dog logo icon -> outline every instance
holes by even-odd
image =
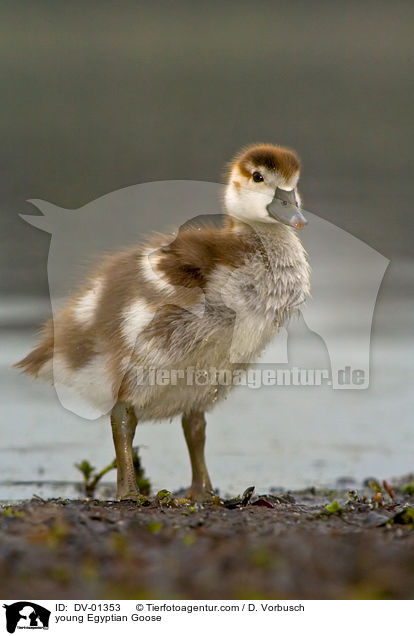
[[[51,612],[47,609],[35,603],[28,601],[21,601],[9,605],[5,604],[3,606],[6,611],[6,621],[7,631],[10,633],[14,633],[16,629],[48,629],[49,625],[49,620]]]

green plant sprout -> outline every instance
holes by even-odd
[[[90,464],[89,460],[83,460],[79,463],[75,463],[75,467],[83,474],[83,488],[85,496],[89,498],[93,498],[97,487],[103,476],[117,467],[116,460],[114,460],[100,471],[96,473],[96,468]],[[142,466],[138,451],[139,447],[133,447],[133,463],[138,487],[142,495],[149,495],[151,487],[149,479],[145,476],[145,472]]]

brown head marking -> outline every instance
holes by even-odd
[[[248,167],[249,163],[258,166],[263,166],[269,170],[276,171],[286,179],[290,179],[293,175],[300,170],[300,160],[294,151],[288,148],[267,144],[251,145],[244,149],[235,159],[232,165],[237,164],[241,173],[246,177],[250,177],[251,171]]]

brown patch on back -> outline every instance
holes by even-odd
[[[243,150],[234,160],[232,165],[237,164],[241,173],[246,177],[251,177],[251,171],[247,166],[251,163],[256,166],[263,166],[272,171],[276,171],[280,174],[287,180],[291,178],[296,172],[300,171],[300,161],[296,153],[292,150],[288,148],[269,144],[252,145]]]
[[[213,269],[220,265],[232,267],[237,267],[242,264],[251,248],[251,244],[241,236],[236,234],[229,228],[189,228],[180,232],[175,240],[167,247],[160,251],[161,256],[158,268],[172,285],[189,288],[196,287],[204,288],[209,280],[209,276]]]

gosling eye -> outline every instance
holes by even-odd
[[[263,176],[258,172],[256,170],[252,175],[253,181],[257,183],[259,182],[263,182],[264,180]]]

